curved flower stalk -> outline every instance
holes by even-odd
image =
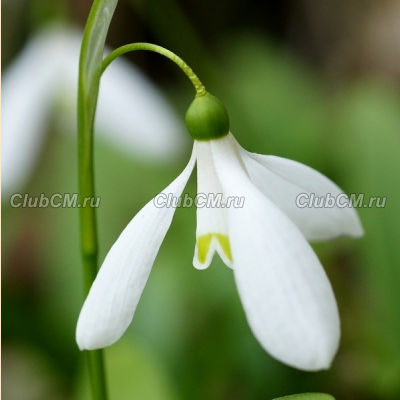
[[[76,132],[76,87],[78,79],[78,63],[82,34],[77,30],[67,26],[48,26],[29,41],[21,53],[3,75],[2,87],[2,188],[5,195],[19,189],[26,183],[36,162],[45,139],[45,134],[48,123],[55,115],[62,131]],[[139,71],[124,60],[119,59],[109,70],[102,80],[96,116],[96,130],[108,140],[130,154],[152,160],[167,160],[183,151],[184,128],[158,90]],[[172,144],[177,142],[178,146]]]
[[[337,196],[343,192],[332,181],[309,167],[288,159],[249,153],[240,146],[229,131],[229,121],[225,109],[216,98],[206,92],[197,95],[186,116],[187,126],[194,140],[192,156],[184,171],[158,196],[152,200],[133,218],[112,247],[105,259],[80,313],[76,334],[77,343],[81,349],[95,349],[108,346],[117,341],[129,326],[156,256],[172,220],[175,207],[160,207],[159,199],[167,196],[180,197],[194,167],[197,162],[198,192],[205,196],[221,193],[224,199],[233,198],[245,199],[241,207],[197,208],[197,229],[193,265],[199,269],[208,268],[216,251],[233,272],[248,322],[254,334],[264,349],[277,359],[296,368],[313,371],[328,368],[337,350],[340,337],[340,322],[336,301],[329,281],[318,259],[307,240],[325,240],[342,235],[357,237],[364,233],[354,208],[296,208],[296,196],[302,193]]]

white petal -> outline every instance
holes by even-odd
[[[174,207],[159,207],[160,203],[153,199],[136,215],[121,234],[107,255],[84,304],[79,317],[76,333],[76,339],[80,349],[94,349],[109,346],[120,338],[130,324],[137,305],[149,275],[152,265],[167,231],[170,226],[175,209]],[[192,156],[187,166],[177,179],[175,180],[157,197],[170,194],[174,196],[180,196],[194,167],[195,161],[195,151],[193,151]]]
[[[345,235],[356,237],[363,236],[363,229],[356,210],[351,207],[338,207],[334,200],[340,196],[344,196],[343,191],[329,179],[317,171],[301,163],[284,158],[254,154],[241,149],[241,154],[251,179],[260,191],[264,194],[294,222],[308,240],[326,240]],[[313,193],[320,205],[323,199],[332,198],[326,207],[305,206],[306,200],[311,198]],[[344,199],[339,197],[339,203],[343,204]]]
[[[195,141],[197,162],[198,192],[196,242],[193,264],[197,269],[206,269],[210,264],[216,250],[225,264],[231,267],[232,265],[229,243],[227,221],[226,209],[221,207],[225,202],[221,186],[216,173],[211,152],[211,145],[209,141]]]
[[[336,302],[328,279],[317,257],[297,227],[271,202],[253,186],[234,152],[232,140],[228,138],[212,141],[212,150],[217,171],[225,194],[232,196],[245,196],[244,208],[228,208],[229,235],[233,254],[235,279],[250,327],[262,346],[277,359],[296,368],[307,370],[316,370],[328,368],[337,350],[340,334],[340,324]]]
[[[57,70],[63,57],[60,49],[56,45],[58,37],[58,31],[54,30],[50,36],[45,31],[29,41],[22,52],[6,71],[3,76],[2,83],[2,184],[3,194],[8,194],[21,188],[26,182],[35,164],[41,147],[44,141],[49,116],[56,90]]]

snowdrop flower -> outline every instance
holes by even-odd
[[[188,129],[194,139],[193,151],[186,169],[158,196],[180,196],[197,162],[198,193],[207,194],[222,193],[225,199],[232,196],[244,198],[243,208],[198,208],[196,240],[193,265],[200,269],[208,267],[216,251],[232,269],[248,322],[254,334],[264,349],[277,359],[296,368],[310,371],[328,368],[337,350],[340,336],[340,324],[338,310],[332,289],[324,270],[306,239],[328,239],[342,235],[361,236],[364,232],[354,208],[297,208],[295,199],[299,193],[314,193],[318,196],[330,195],[337,196],[343,192],[330,180],[318,172],[297,162],[282,158],[249,153],[240,146],[229,131],[229,120],[224,107],[217,99],[206,92],[203,96],[197,96],[188,111],[186,118]],[[93,284],[79,316],[76,335],[80,349],[95,349],[110,345],[119,339],[130,323],[158,251],[172,220],[175,207],[157,207],[159,197],[150,201],[130,222],[110,250]]]
[[[29,178],[30,173],[34,167],[45,139],[46,128],[51,118],[58,114],[59,127],[64,131],[76,132],[76,118],[78,70],[80,47],[82,34],[74,29],[62,26],[52,26],[46,28],[30,40],[21,53],[3,75],[2,86],[2,192],[8,194],[20,189]],[[152,160],[165,160],[177,155],[185,147],[182,141],[184,129],[172,110],[156,88],[138,70],[122,59],[118,59],[102,78],[96,117],[96,131],[108,140],[130,154]]]

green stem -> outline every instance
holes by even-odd
[[[96,209],[87,204],[86,206],[80,208],[80,220],[81,250],[83,261],[84,289],[85,297],[89,292],[90,288],[97,274],[98,268],[98,247],[97,238]],[[93,157],[93,140],[92,135],[93,121],[87,113],[83,112],[84,108],[80,106],[78,111],[79,127],[79,185],[80,199],[95,197],[94,184]],[[107,394],[102,350],[95,350],[93,351],[85,351],[86,356],[89,367],[93,399],[96,400],[107,400]],[[79,94],[77,103],[82,105],[82,94]]]
[[[95,198],[93,160],[93,129],[101,72],[101,66],[106,35],[118,0],[94,0],[85,29],[82,42],[79,66],[78,107],[79,185],[80,201],[88,197]],[[81,249],[83,261],[84,289],[86,297],[97,274],[98,268],[98,252],[96,214],[96,210],[88,204],[80,209],[80,219]],[[92,391],[93,400],[107,400],[106,384],[102,349],[93,351],[85,351],[89,369]]]
[[[79,145],[79,185],[80,199],[95,198],[93,160],[93,121],[88,112],[84,112],[85,108],[83,107],[84,97],[80,90],[78,95]],[[96,277],[98,269],[98,247],[97,234],[96,209],[87,204],[86,206],[80,208],[80,220],[81,250],[83,262],[84,288],[85,297],[88,294],[92,284]],[[92,390],[92,395],[94,400],[107,400],[107,393],[102,350],[95,350],[93,351],[85,351],[89,370]]]
[[[85,351],[87,359],[90,376],[92,391],[93,398],[97,400],[107,400],[106,382],[105,377],[104,365],[103,354],[102,350],[96,350],[92,351]]]
[[[155,52],[160,54],[168,58],[178,65],[181,69],[188,77],[191,81],[195,88],[197,96],[203,96],[206,92],[205,88],[199,79],[190,67],[179,57],[170,51],[160,46],[152,44],[146,43],[135,43],[122,46],[110,53],[103,61],[102,66],[101,72],[102,74],[112,61],[113,61],[118,57],[128,52],[139,50],[143,50]]]

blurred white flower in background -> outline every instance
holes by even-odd
[[[76,133],[78,65],[82,33],[70,27],[60,26],[51,26],[44,29],[28,41],[25,47],[3,75],[2,86],[2,191],[5,196],[20,189],[27,183],[40,155],[40,150],[46,138],[47,127],[50,121],[57,123],[57,128],[64,132]],[[164,161],[180,154],[184,147],[187,135],[183,134],[185,128],[163,96],[144,75],[127,62],[119,58],[109,67],[102,77],[95,123],[95,135],[101,135],[123,150],[136,157]]]

